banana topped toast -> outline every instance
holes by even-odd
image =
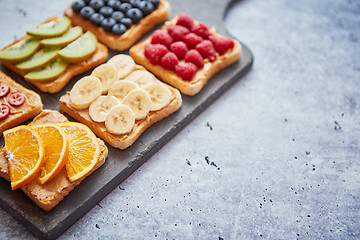
[[[101,166],[105,161],[108,154],[108,150],[103,141],[97,138],[86,126],[79,123],[68,122],[67,118],[58,112],[51,110],[44,110],[27,126],[22,125],[4,132],[5,145],[0,148],[0,176],[11,182],[11,186],[13,190],[19,188],[37,204],[41,208],[46,211],[50,211],[55,206],[89,175]],[[34,139],[43,139],[38,141],[39,146]],[[59,146],[58,143],[65,143]],[[21,143],[21,148],[17,147]]]
[[[70,18],[73,24],[80,26],[85,29],[93,32],[101,42],[105,44],[110,48],[114,50],[122,51],[129,48],[131,46],[145,33],[156,25],[166,20],[170,11],[170,6],[168,2],[164,0],[123,1],[113,0],[108,1],[98,0],[86,1],[78,0],[71,3],[73,4],[65,9],[64,15]]]
[[[158,80],[142,66],[136,65],[133,59],[127,55],[120,54],[113,57],[105,64],[99,66],[93,70],[92,74],[79,80],[73,87],[71,91],[61,97],[59,101],[60,109],[74,118],[90,127],[97,135],[114,147],[124,149],[132,145],[139,136],[149,127],[156,122],[170,115],[181,107],[182,101],[180,92],[176,89]]]
[[[42,110],[43,105],[40,96],[36,93],[32,91],[25,88],[19,84],[18,84],[7,75],[0,71],[0,135],[6,130],[24,122],[40,113]]]
[[[33,29],[27,31],[27,34],[0,50],[0,63],[23,77],[34,85],[43,92],[55,93],[59,91],[70,81],[73,76],[80,74],[106,61],[108,55],[108,51],[107,47],[98,42],[94,34],[89,31],[84,33],[82,27],[71,27],[71,21],[66,17],[58,17],[54,16],[49,18],[41,24]]]
[[[161,30],[157,30],[148,38],[134,46],[130,50],[130,54],[137,63],[142,65],[162,80],[177,88],[184,94],[192,96],[198,93],[206,84],[211,77],[219,71],[240,59],[241,53],[241,45],[237,40],[222,36],[216,32],[214,28],[210,29],[204,23],[198,22],[185,13],[181,13],[165,23]]]

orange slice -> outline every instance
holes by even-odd
[[[11,188],[14,190],[21,187],[25,185],[34,179],[39,171],[42,165],[44,158],[44,146],[43,142],[40,137],[34,130],[27,126],[19,126],[12,129],[8,130],[4,132],[5,148],[9,165],[11,184]]]
[[[68,147],[68,143],[67,138],[65,133],[60,126],[50,123],[41,124],[32,126],[30,127],[35,130],[40,136],[43,141],[45,150],[45,158],[43,166],[41,167],[39,180],[41,184],[43,184],[49,181],[55,177],[61,170],[64,166],[67,159]]]
[[[71,182],[77,180],[81,178],[91,171],[98,161],[100,154],[100,147],[97,138],[93,132],[86,126],[80,123],[70,122],[65,122],[57,124],[62,127],[67,136],[69,143],[69,149],[68,156],[67,160],[65,164],[68,178]]]

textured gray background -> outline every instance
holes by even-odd
[[[360,173],[359,152],[360,118],[359,114],[360,90],[360,1],[337,1],[245,0],[234,3],[226,15],[225,22],[230,32],[250,47],[254,54],[255,60],[252,70],[181,132],[146,163],[65,233],[59,239],[119,238],[130,239],[307,239],[360,239]],[[0,0],[0,48],[23,34],[23,29],[28,29],[49,16],[63,13],[58,5],[66,6],[72,1],[62,1],[52,5],[50,1],[31,1],[31,7],[34,11],[26,11],[29,1]],[[0,239],[14,238],[33,239],[31,234],[2,209],[0,209]]]

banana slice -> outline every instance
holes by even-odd
[[[128,105],[121,104],[120,105],[113,107],[110,111],[106,117],[105,122],[105,126],[110,133],[117,134],[122,134],[127,133],[131,131],[135,124],[135,117],[133,112],[130,107],[126,106]]]
[[[114,96],[122,102],[125,97],[130,91],[135,89],[138,88],[137,84],[133,82],[125,80],[120,80],[116,82],[109,88],[108,95],[113,96]]]
[[[150,85],[155,83],[155,76],[149,72],[145,70],[136,70],[126,77],[125,80],[128,80],[136,83],[139,87],[144,88],[145,88]]]
[[[148,114],[150,110],[151,105],[151,101],[150,96],[144,89],[139,88],[133,90],[128,93],[124,99],[123,104],[124,104],[130,107],[134,113],[135,117],[135,120],[137,120],[145,118]]]
[[[107,115],[112,108],[120,104],[120,102],[116,97],[112,96],[100,96],[93,102],[92,102],[89,108],[89,114],[92,120],[96,122],[104,122],[105,120]]]
[[[88,108],[93,101],[98,97],[101,95],[101,83],[99,79],[97,77],[93,76],[86,76],[81,79],[77,82],[75,84],[71,90],[70,93],[70,105],[74,108],[79,110]]]
[[[145,90],[149,93],[151,100],[151,106],[150,111],[155,111],[161,109],[170,103],[171,99],[171,92],[168,87],[161,83],[156,83],[158,84],[153,84],[146,87]]]
[[[135,63],[133,59],[128,55],[122,54],[121,54],[113,56],[111,59],[109,59],[107,63],[114,66],[116,68],[118,75],[119,79],[123,79],[126,76],[134,69],[135,65]]]
[[[102,64],[94,69],[91,74],[91,75],[96,77],[100,79],[102,85],[102,89],[101,90],[103,94],[106,94],[113,83],[114,84],[118,79],[118,74],[116,69],[113,65],[109,64]]]

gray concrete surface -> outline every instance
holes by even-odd
[[[225,19],[230,32],[250,47],[256,58],[252,70],[173,139],[138,170],[66,232],[59,239],[296,239],[360,239],[360,168],[359,157],[360,115],[360,5],[358,1],[336,1],[244,0],[233,4]],[[0,11],[14,13],[1,15],[13,18],[12,28],[0,24],[1,37],[0,42],[1,47],[9,43],[17,33],[16,28],[21,22],[26,1],[13,1],[25,5],[20,9],[11,1],[0,0]],[[32,235],[2,209],[0,209],[0,239],[34,239]],[[60,14],[63,9],[53,8],[50,2],[45,6],[39,5],[39,12],[25,12],[29,21],[24,23],[32,26],[51,14]],[[64,6],[72,1],[64,1]]]

